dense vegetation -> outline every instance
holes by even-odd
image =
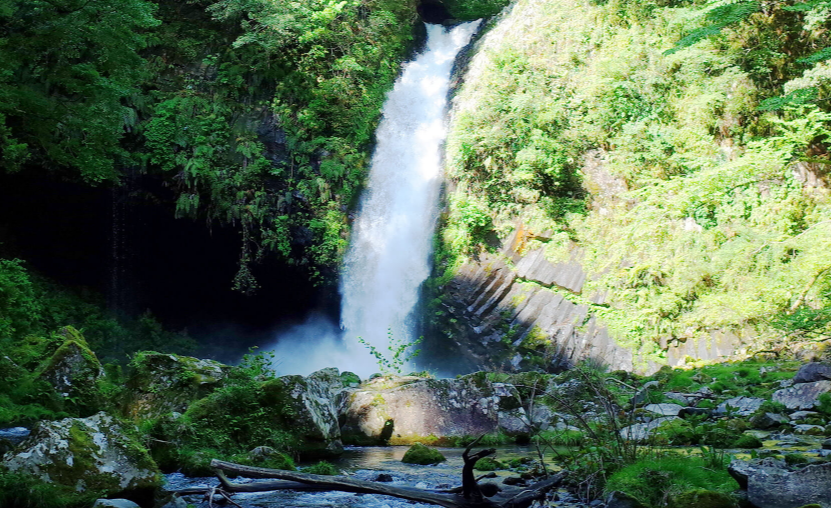
[[[456,183],[443,233],[444,280],[470,255],[493,246],[494,234],[504,239],[521,221],[530,232],[520,247],[525,251],[542,247],[551,261],[567,260],[573,246],[581,248],[588,279],[582,295],[567,294],[572,301],[588,304],[612,328],[619,342],[659,361],[668,343],[689,340],[709,340],[711,330],[723,330],[755,338],[756,350],[780,350],[791,339],[808,341],[827,338],[831,300],[831,265],[827,144],[831,119],[827,102],[828,6],[826,2],[648,2],[613,0],[582,3],[517,1],[511,14],[485,37],[476,69],[459,91],[448,147],[449,175]],[[592,304],[588,297],[605,293],[608,304]],[[552,238],[535,238],[548,230]]]

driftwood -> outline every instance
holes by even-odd
[[[464,464],[462,474],[463,486],[443,491],[433,491],[407,487],[397,487],[380,483],[338,476],[328,476],[247,466],[213,459],[211,466],[215,469],[220,485],[212,488],[192,488],[176,491],[182,495],[195,494],[220,495],[230,501],[229,495],[240,492],[260,492],[289,489],[296,490],[333,490],[356,493],[385,495],[450,508],[526,508],[535,500],[543,498],[547,492],[559,485],[565,476],[565,472],[552,476],[525,489],[507,487],[499,493],[493,484],[480,487],[472,469],[477,460],[495,453],[494,449],[483,450],[471,455],[471,450],[481,437],[469,445],[463,454]],[[242,484],[230,482],[225,473],[231,473],[249,478],[269,480]]]

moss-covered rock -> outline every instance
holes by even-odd
[[[446,461],[446,458],[437,450],[428,447],[420,443],[416,443],[409,448],[402,459],[402,463],[425,465],[437,464]]]
[[[741,434],[741,436],[733,443],[732,447],[737,448],[755,449],[763,447],[763,442],[757,437],[751,434]]]
[[[87,416],[101,409],[102,403],[98,382],[104,371],[94,352],[90,349],[86,341],[80,332],[70,325],[59,330],[55,335],[62,338],[63,342],[54,352],[38,369],[39,378],[46,381],[63,397],[72,401],[80,416]]]
[[[681,494],[673,497],[670,504],[674,508],[735,508],[737,504],[735,500],[730,496],[723,493],[700,489]]]
[[[478,460],[474,466],[474,469],[478,471],[494,471],[502,469],[505,469],[505,465],[501,462],[491,457],[485,457]]]
[[[223,384],[228,375],[230,367],[212,360],[206,360],[172,354],[164,354],[152,352],[141,352],[135,355],[131,363],[132,373],[127,383],[128,391],[128,399],[125,405],[126,414],[137,419],[157,418],[171,412],[184,413],[191,403],[207,396]]]
[[[161,478],[157,467],[146,450],[131,434],[130,430],[105,413],[99,413],[87,418],[68,418],[58,421],[40,423],[26,440],[17,447],[16,451],[5,455],[3,465],[11,472],[30,474],[45,482],[52,482],[74,488],[77,492],[87,492],[110,496],[118,495],[135,499],[147,499],[161,484]]]

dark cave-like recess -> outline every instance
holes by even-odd
[[[230,289],[237,268],[240,250],[240,233],[233,227],[208,226],[204,221],[174,218],[171,192],[146,175],[135,177],[119,188],[93,187],[32,173],[0,175],[0,255],[20,257],[41,273],[63,285],[91,288],[105,295],[110,306],[133,315],[148,309],[170,330],[185,329],[204,346],[203,354],[232,355],[255,345],[264,346],[271,342],[276,328],[301,319],[313,308],[337,319],[339,303],[337,291],[331,288],[314,287],[303,272],[270,256],[253,269],[261,287],[254,296],[245,296]]]
[[[417,11],[423,21],[433,24],[440,24],[452,18],[449,12],[446,8],[440,1],[430,0],[424,0],[417,6]]]

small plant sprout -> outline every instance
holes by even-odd
[[[387,334],[388,340],[387,351],[383,352],[378,348],[361,337],[357,337],[357,340],[368,349],[375,358],[380,369],[385,374],[402,374],[402,368],[421,353],[421,349],[412,349],[423,341],[423,336],[409,343],[405,338],[395,338],[391,328],[388,328]]]

